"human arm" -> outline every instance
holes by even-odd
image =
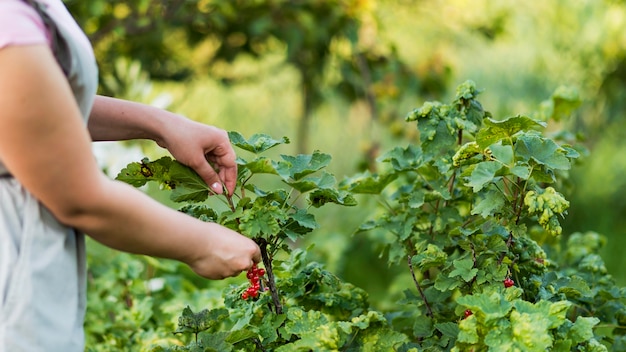
[[[200,275],[214,280],[238,274],[260,260],[260,248],[251,240],[218,224],[206,223],[162,205],[135,189],[120,182],[108,179],[99,169],[91,151],[90,138],[70,89],[47,45],[5,47],[0,50],[0,120],[0,158],[11,173],[25,188],[47,207],[60,222],[82,231],[103,244],[123,251],[179,260],[187,264]]]
[[[236,157],[226,132],[218,128],[193,121],[182,116],[152,106],[109,97],[97,96],[90,117],[88,127],[91,136],[94,141],[109,141],[135,139],[148,139],[153,140],[159,145],[167,149],[175,159],[188,166],[192,167],[215,192],[222,193],[222,182],[230,195],[235,190],[237,174]],[[219,170],[217,174],[207,159]]]

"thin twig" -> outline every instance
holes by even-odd
[[[409,254],[408,259],[408,265],[414,282],[418,291],[426,307],[428,312],[427,315],[432,318],[433,314],[429,304],[425,295],[423,291],[416,278],[414,270],[412,264],[411,260],[411,256]]]

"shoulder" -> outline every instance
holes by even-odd
[[[21,0],[2,0],[0,3],[0,48],[11,45],[45,44],[49,43],[45,26],[42,20],[35,10]]]

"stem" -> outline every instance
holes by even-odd
[[[409,254],[408,259],[408,264],[413,280],[420,295],[426,307],[428,312],[427,314],[429,317],[433,317],[433,314],[430,306],[424,294],[422,289],[417,280],[415,274],[412,264],[411,260],[411,256]]]
[[[258,338],[254,338],[253,340],[255,344],[259,350],[265,352],[266,350],[263,346]]]
[[[267,250],[268,242],[264,239],[260,239],[259,246],[261,250],[262,259],[268,276],[268,284],[273,302],[276,314],[282,314],[283,312],[275,282],[275,278],[273,273],[272,262]]]
[[[510,248],[513,243],[513,236],[512,232],[509,232],[509,236],[506,243],[507,248]],[[498,265],[501,265],[506,254],[507,253],[502,253],[498,261]]]

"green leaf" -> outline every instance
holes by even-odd
[[[276,166],[274,161],[266,157],[259,157],[249,162],[247,162],[242,159],[238,158],[238,163],[249,170],[253,174],[278,174],[276,170]]]
[[[210,310],[204,309],[198,313],[194,313],[189,306],[188,306],[183,309],[182,315],[178,318],[178,329],[173,333],[186,333],[190,332],[195,334],[208,329],[220,323],[221,320],[228,316],[228,310],[222,308]]]
[[[467,185],[473,188],[473,191],[476,192],[480,191],[485,185],[493,181],[496,173],[502,168],[502,164],[498,162],[494,161],[486,161],[478,164],[476,166],[469,177],[466,179],[468,180]]]
[[[265,134],[255,134],[251,136],[249,140],[246,140],[240,133],[236,132],[228,132],[231,143],[235,146],[247,151],[257,154],[264,152],[278,145],[283,144],[289,144],[290,142],[288,138],[284,136],[281,140],[276,140]]]
[[[373,175],[368,172],[366,172],[343,180],[339,185],[341,189],[345,189],[353,193],[362,194],[380,194],[386,186],[398,177],[398,173],[377,174]]]
[[[466,258],[464,259],[459,259],[452,261],[455,269],[447,276],[451,277],[460,276],[464,281],[468,282],[472,280],[476,275],[479,269],[474,268],[474,263],[472,258]]]
[[[301,179],[297,181],[293,181],[285,180],[284,182],[295,189],[302,193],[304,193],[316,189],[328,189],[334,187],[336,181],[335,177],[331,174],[324,171],[318,176],[309,176]]]
[[[593,338],[594,334],[593,327],[601,321],[595,317],[586,317],[578,316],[575,322],[569,331],[568,337],[573,340],[574,344],[577,344],[585,342]]]
[[[493,320],[497,320],[502,318],[509,314],[513,306],[513,305],[497,292],[491,293],[484,293],[462,296],[457,299],[457,303],[470,309],[476,314],[483,314],[486,321]]]
[[[506,204],[506,200],[504,195],[499,191],[491,190],[477,197],[477,202],[471,212],[472,215],[480,215],[484,218],[487,218],[495,214],[500,212],[501,208]]]
[[[415,255],[411,258],[412,265],[417,266],[421,271],[425,271],[433,267],[437,267],[445,264],[447,258],[447,254],[439,247],[433,244],[428,243],[425,250],[421,248],[417,248],[419,254]]]
[[[167,157],[163,157],[155,161],[150,162],[149,159],[145,158],[140,162],[135,162],[128,164],[125,168],[120,171],[116,177],[117,180],[127,183],[135,187],[139,187],[144,185],[149,181],[156,181],[162,183],[169,180],[169,168],[173,159]]]
[[[277,163],[276,170],[281,177],[286,180],[292,179],[293,180],[299,180],[305,176],[315,172],[327,166],[331,160],[331,155],[322,153],[316,151],[312,154],[302,154],[295,156],[281,155],[284,161]]]
[[[408,171],[413,170],[417,168],[421,162],[422,155],[422,151],[418,146],[410,145],[406,148],[396,147],[394,148],[377,159],[378,161],[390,163],[395,171]]]
[[[265,235],[277,235],[281,230],[281,224],[285,219],[285,215],[278,206],[260,205],[244,211],[240,219],[239,229],[244,234],[251,238],[262,237]]]
[[[229,337],[229,332],[223,331],[210,334],[205,333],[201,335],[202,347],[202,351],[204,352],[208,351],[213,352],[229,352],[233,350],[233,345],[225,340]]]
[[[231,331],[226,338],[225,341],[231,344],[235,344],[248,339],[255,338],[259,335],[251,331],[247,330],[234,330],[236,331]]]
[[[477,133],[476,140],[480,147],[484,149],[499,141],[506,140],[512,141],[514,135],[521,131],[531,130],[539,128],[543,128],[547,125],[544,123],[525,116],[517,115],[519,116],[511,117],[501,121],[497,121],[490,118],[484,119],[483,122],[486,126]]]
[[[559,86],[552,95],[549,100],[542,102],[541,107],[543,118],[546,120],[551,119],[558,122],[568,117],[581,105],[582,101],[577,90],[573,87]]]
[[[334,203],[340,205],[349,206],[353,206],[357,204],[356,199],[350,194],[346,192],[340,191],[333,189],[317,189],[308,194],[307,200],[309,204],[317,208],[318,208],[328,203]]]
[[[434,329],[433,324],[433,320],[426,316],[421,315],[414,319],[413,330],[413,335],[418,338],[424,338],[428,337],[432,335]]]
[[[209,192],[209,188],[201,177],[192,169],[174,160],[170,166],[169,173],[173,183],[170,199],[176,202],[201,202],[207,199]]]
[[[553,140],[542,137],[536,134],[524,134],[519,137],[515,145],[515,155],[525,161],[529,161],[532,160],[541,165],[544,165],[552,169],[566,170],[570,168],[570,162],[564,149],[557,144]]]
[[[513,147],[510,145],[502,145],[500,141],[498,143],[491,145],[489,148],[491,151],[494,158],[503,164],[508,165],[512,163],[514,154],[513,153]]]

